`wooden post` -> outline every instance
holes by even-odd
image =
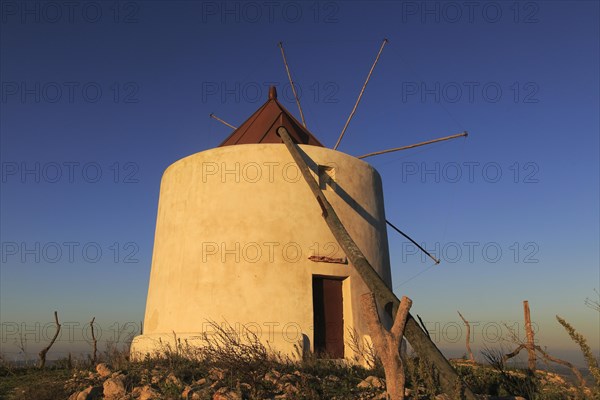
[[[396,313],[400,302],[394,293],[372,267],[350,236],[332,207],[320,189],[318,184],[313,177],[308,166],[301,155],[300,150],[291,140],[286,128],[282,126],[277,129],[278,134],[293,158],[316,199],[321,207],[325,221],[352,265],[381,305],[391,303],[393,309],[392,316]],[[443,390],[447,393],[453,393],[456,382],[460,379],[456,372],[444,356],[409,313],[407,317],[405,329],[405,336],[416,352],[422,357],[428,358],[436,367],[440,375]],[[465,395],[467,400],[476,400],[475,396],[469,388],[465,388]]]
[[[367,293],[362,295],[361,302],[362,309],[366,322],[376,353],[381,360],[384,369],[386,380],[386,389],[390,400],[404,400],[405,379],[404,362],[400,349],[401,342],[403,337],[406,321],[412,302],[408,297],[404,296],[403,297],[392,327],[390,331],[384,328],[380,320],[373,293]]]
[[[535,350],[534,335],[533,330],[531,325],[530,312],[529,305],[527,300],[523,301],[524,313],[525,326],[527,342],[528,360],[528,367],[531,372],[535,372],[536,368],[536,357]]]
[[[457,311],[461,319],[462,319],[466,326],[466,347],[469,357],[469,358],[473,363],[475,360],[472,351],[470,347],[470,326],[469,322],[465,319],[459,311]]]
[[[97,361],[97,338],[95,337],[94,326],[95,318],[94,316],[90,322],[90,324],[92,339],[92,364],[95,365]]]

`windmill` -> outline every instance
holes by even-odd
[[[308,129],[282,45],[278,43],[301,118],[300,122],[278,101],[276,88],[270,87],[268,100],[238,127],[210,115],[234,130],[218,147],[183,158],[168,167],[162,178],[152,265],[144,325],[144,334],[135,338],[131,346],[134,358],[158,351],[159,344],[171,341],[175,335],[193,345],[199,345],[201,335],[206,333],[206,321],[224,320],[261,330],[260,339],[279,352],[292,355],[297,348],[332,358],[351,359],[355,354],[345,344],[350,328],[361,338],[369,335],[366,319],[360,309],[360,296],[371,292],[377,301],[376,309],[384,325],[391,326],[401,301],[393,294],[387,236],[387,225],[417,244],[385,218],[382,184],[378,171],[361,159],[465,136],[466,132],[429,141],[354,157],[337,150],[356,110],[387,40],[384,40],[353,108],[334,147],[326,148]],[[404,334],[417,353],[430,359],[439,371],[445,389],[454,388],[458,378],[455,371],[418,323],[408,313]],[[467,389],[467,398],[475,398]]]

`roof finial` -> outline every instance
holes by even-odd
[[[277,99],[277,91],[275,86],[270,86],[269,89],[269,100],[272,100]]]

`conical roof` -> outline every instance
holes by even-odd
[[[276,88],[272,85],[269,90],[269,97],[266,103],[244,122],[228,137],[218,147],[224,146],[240,144],[273,143],[282,143],[281,139],[276,133],[276,129],[283,125],[288,131],[293,141],[298,144],[305,144],[323,147],[325,146],[298,121],[297,121],[285,107],[278,102]]]

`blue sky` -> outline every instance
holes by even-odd
[[[383,39],[390,39],[339,150],[355,156],[469,130],[469,138],[367,159],[383,176],[387,218],[443,259],[435,268],[399,235],[389,231],[395,293],[413,298],[413,308],[440,337],[438,344],[450,354],[463,354],[463,336],[454,343],[457,309],[476,324],[474,350],[494,344],[493,334],[522,321],[522,300],[529,300],[540,343],[550,350],[579,362],[575,348],[553,317],[559,313],[586,335],[596,352],[600,346],[600,315],[583,304],[600,287],[599,232],[599,4],[593,1],[501,2],[365,2],[265,2],[162,1],[55,3],[0,1],[0,135],[2,174],[0,199],[2,256],[0,275],[1,352],[18,358],[14,341],[20,331],[28,338],[28,352],[36,354],[54,310],[73,327],[73,344],[64,337],[58,350],[87,349],[81,329],[94,315],[107,340],[120,327],[133,331],[143,316],[151,260],[160,178],[165,168],[179,158],[217,146],[231,130],[208,117],[211,112],[237,126],[266,100],[269,82],[279,86],[279,100],[298,117],[277,44],[283,40],[293,76],[302,91],[301,99],[309,129],[326,145],[333,147]]]

